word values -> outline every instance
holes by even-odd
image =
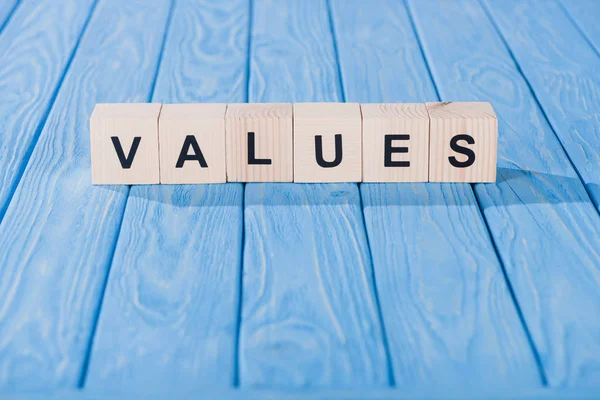
[[[93,184],[187,184],[241,182],[494,182],[496,177],[498,123],[492,105],[484,102],[440,102],[420,104],[297,103],[289,104],[97,104],[90,119],[92,178]]]

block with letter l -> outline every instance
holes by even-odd
[[[426,103],[430,118],[430,128],[429,181],[434,182],[494,182],[496,178],[498,127],[497,118],[491,105],[486,102],[435,102],[437,103]]]
[[[228,104],[225,118],[226,138],[227,181],[232,182],[293,182],[293,160],[292,105],[287,103],[263,103],[261,104]]]
[[[133,104],[97,104],[90,119],[90,129],[92,172],[92,184],[159,184],[159,176],[158,120],[161,108],[160,104],[139,103]]]

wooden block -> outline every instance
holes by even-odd
[[[496,178],[497,143],[498,129],[497,119],[491,104],[484,102],[438,102],[426,104],[430,117],[430,133],[429,182],[494,182]]]
[[[361,130],[361,117],[359,103],[294,103],[294,182],[360,182],[362,177]]]
[[[262,104],[228,104],[225,121],[226,129],[227,180],[231,182],[293,182],[293,161],[292,104],[276,103],[264,103]]]
[[[162,107],[159,123],[160,173],[160,181],[164,184],[183,184],[222,183],[226,182],[225,131],[225,120],[226,104],[167,104]]]
[[[92,184],[159,184],[159,176],[158,120],[161,109],[161,104],[138,103],[136,104],[96,104],[90,120],[92,175]]]
[[[361,104],[363,145],[363,182],[428,182],[429,134],[429,116],[425,104],[400,104]]]

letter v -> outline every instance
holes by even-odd
[[[125,155],[122,146],[118,137],[114,136],[111,139],[121,165],[123,169],[130,169],[134,159],[136,153],[139,147],[141,141],[141,137],[134,137],[134,139],[131,148],[127,157]]]

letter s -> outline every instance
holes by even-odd
[[[475,144],[475,140],[472,136],[465,134],[460,134],[453,137],[450,142],[450,146],[453,151],[457,153],[462,154],[467,156],[467,161],[459,161],[453,156],[449,156],[449,161],[451,165],[457,168],[465,168],[469,167],[474,164],[476,157],[474,152],[469,148],[459,145],[458,142],[462,140],[466,141],[467,143],[471,145]]]

